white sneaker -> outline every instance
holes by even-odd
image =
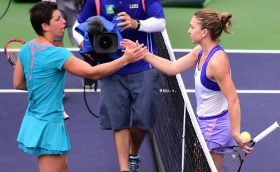
[[[68,120],[69,118],[69,116],[64,110],[63,114],[64,120]]]

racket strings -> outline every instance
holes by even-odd
[[[13,66],[16,64],[17,60],[18,60],[19,52],[21,48],[25,42],[23,40],[17,39],[12,39],[10,40],[6,43],[4,47],[5,51],[6,57],[10,64]]]
[[[11,64],[14,65],[16,64],[18,58],[19,50],[11,49],[13,50],[8,51],[8,59]]]
[[[216,148],[212,154],[212,155],[220,157],[221,165],[219,171],[220,172],[238,172],[240,165],[241,167],[241,162],[242,158],[240,153],[238,149],[239,148]]]
[[[222,172],[238,172],[239,168],[241,164],[241,159],[240,155],[237,152],[233,151],[224,155],[223,165],[221,171]]]

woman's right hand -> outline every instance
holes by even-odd
[[[236,134],[238,135],[233,136],[234,139],[240,148],[247,154],[252,153],[250,152],[254,149],[248,146],[248,142],[244,142],[246,141],[242,138],[241,134]]]
[[[134,42],[130,40],[126,39],[125,39],[119,44],[125,48],[125,50],[123,50],[124,54],[124,58],[130,63],[143,59],[148,52],[147,47],[143,44],[139,44],[139,42],[138,41]]]

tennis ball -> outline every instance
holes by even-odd
[[[245,131],[241,133],[241,136],[245,142],[250,142],[251,141],[251,137],[249,133]]]

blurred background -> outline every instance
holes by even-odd
[[[189,25],[189,21],[191,17],[192,13],[196,11],[203,6],[206,7],[213,8],[221,12],[226,11],[232,13],[233,19],[232,35],[223,35],[221,43],[225,49],[250,49],[273,50],[279,50],[280,34],[280,16],[279,12],[280,2],[279,0],[252,0],[248,1],[240,0],[210,0],[206,1],[202,0],[162,0],[167,23],[167,29],[171,43],[173,48],[192,48],[193,46],[188,37],[187,32]],[[21,38],[25,40],[31,40],[35,35],[29,21],[28,10],[36,1],[34,0],[11,0],[10,8],[8,10],[6,14],[0,21],[0,47],[3,47],[3,43],[12,37]],[[5,11],[10,0],[0,0],[0,16]],[[65,34],[64,43],[65,47],[74,47],[69,43],[68,33]],[[187,6],[193,6],[191,7],[185,7]]]

